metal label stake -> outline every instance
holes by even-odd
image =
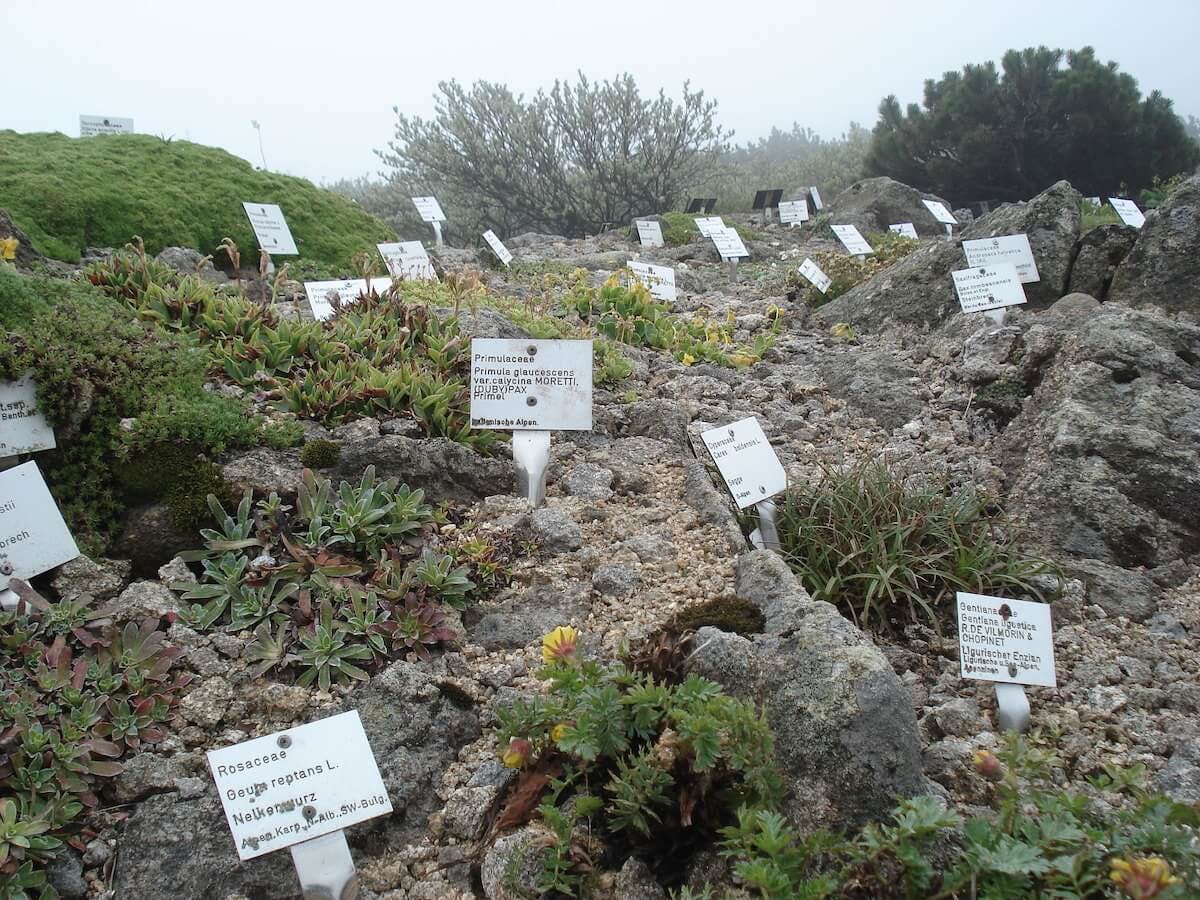
[[[997,721],[1002,730],[1024,732],[1028,730],[1031,724],[1031,714],[1029,700],[1023,685],[998,682],[994,684],[997,703]]]
[[[953,226],[948,223],[944,225],[946,234],[945,239],[948,241],[953,240]]]
[[[777,552],[781,552],[781,544],[778,534],[776,519],[776,506],[773,500],[768,499],[755,504],[755,510],[758,516],[759,526],[750,535],[751,543],[758,549],[765,549]]]
[[[738,281],[738,268],[739,258],[735,257],[727,261],[727,263],[729,276],[731,281],[736,282]]]
[[[551,431],[514,431],[512,438],[512,450],[518,485],[518,492],[529,501],[531,508],[537,508],[544,505],[546,492],[546,479],[550,455]]]
[[[999,307],[993,309],[985,310],[984,313],[989,320],[997,324],[1002,324],[1006,316],[1007,311],[1007,307]]]
[[[305,900],[355,900],[359,893],[355,868],[343,829],[289,847]]]
[[[435,246],[441,248],[444,246],[441,223],[434,220],[431,224],[435,233]]]

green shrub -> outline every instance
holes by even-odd
[[[357,250],[374,250],[375,243],[395,239],[394,231],[343,197],[298,178],[261,171],[225,150],[140,134],[104,136],[83,140],[56,134],[0,131],[0,198],[16,224],[27,233],[38,251],[53,258],[74,262],[87,246],[121,247],[135,235],[141,235],[151,255],[168,246],[185,246],[211,254],[224,237],[232,237],[253,267],[257,260],[257,244],[243,209],[243,201],[279,204],[304,259],[343,269]]]
[[[952,615],[956,591],[1045,598],[1035,576],[1055,573],[1050,563],[1023,555],[993,512],[990,500],[968,488],[950,491],[942,485],[921,483],[897,467],[868,462],[845,470],[825,471],[815,484],[791,487],[778,505],[778,528],[785,557],[813,598],[833,603],[862,627],[896,633],[909,622],[922,621],[937,628]]]

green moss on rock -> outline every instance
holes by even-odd
[[[340,446],[337,442],[328,440],[315,440],[304,443],[300,455],[301,461],[306,468],[315,469],[329,468],[335,465],[340,457]]]
[[[738,634],[745,637],[762,633],[765,623],[765,617],[761,610],[752,602],[738,598],[719,598],[700,603],[686,608],[675,617],[673,625],[678,632],[691,631],[707,626]]]

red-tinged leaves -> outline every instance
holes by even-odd
[[[502,831],[523,825],[529,822],[541,799],[543,793],[552,778],[561,774],[561,765],[556,762],[542,759],[533,767],[521,772],[496,822],[496,829]]]
[[[81,690],[84,686],[89,665],[89,661],[86,658],[82,657],[76,660],[72,669],[71,684],[75,690]]]
[[[157,743],[165,739],[166,735],[166,730],[158,726],[150,726],[141,730],[140,734],[142,739],[149,743]]]
[[[114,777],[120,774],[124,771],[123,767],[119,762],[104,760],[92,760],[87,767],[88,773],[101,777]]]
[[[111,758],[115,758],[120,757],[123,751],[121,747],[114,743],[103,739],[94,738],[89,743],[89,747],[92,753]]]

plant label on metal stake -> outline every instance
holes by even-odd
[[[1145,217],[1134,201],[1120,198],[1109,198],[1109,202],[1125,224],[1140,230],[1145,222]]]
[[[831,225],[832,230],[850,254],[854,255],[861,260],[866,256],[874,253],[873,249],[854,225]]]
[[[636,220],[636,226],[640,242],[643,247],[651,248],[664,246],[664,240],[659,222],[654,220]]]
[[[483,233],[483,237],[498,260],[507,268],[514,256],[491,229]]]
[[[627,265],[633,273],[636,279],[646,287],[654,298],[667,302],[674,302],[677,297],[674,268],[666,266],[657,266],[652,264],[631,260]]]
[[[1030,724],[1030,707],[1023,685],[1057,687],[1050,605],[1046,604],[960,592],[956,594],[959,631],[960,677],[995,682],[999,724],[1005,730],[1026,731]]]
[[[962,246],[968,265],[974,267],[1011,263],[1016,269],[1021,284],[1039,282],[1040,277],[1027,235],[1012,235],[963,241]]]
[[[787,225],[791,227],[800,227],[809,217],[807,201],[803,199],[781,201],[778,206],[781,224]]]
[[[209,752],[207,756],[239,858],[247,860],[290,847],[305,898],[350,898],[356,896],[354,869],[342,829],[392,812],[392,806],[357,711],[352,711]]]
[[[999,264],[963,270],[958,270],[951,273],[962,311],[966,313],[988,311],[1026,303],[1027,299],[1015,266],[1011,264]]]
[[[920,239],[914,225],[909,222],[889,225],[889,231],[913,239]]]
[[[592,430],[593,342],[586,340],[538,340],[472,339],[470,427],[513,431],[513,455],[520,490],[534,508],[544,503],[546,473],[549,461],[550,432],[554,430]]]
[[[370,279],[350,279],[335,281],[304,282],[304,288],[309,305],[314,317],[318,321],[323,321],[332,317],[335,310],[331,299],[335,294],[343,306],[349,305],[370,290],[380,294],[391,288],[393,280],[389,277],[377,277]]]
[[[297,246],[279,206],[274,204],[243,202],[243,206],[261,249],[272,255],[300,255]]]
[[[391,277],[404,279],[438,281],[437,275],[426,251],[419,240],[376,244]]]
[[[443,244],[441,224],[447,220],[446,216],[436,198],[431,196],[415,197],[411,198],[423,221],[431,225],[435,233],[435,245],[440,248]]]
[[[6,383],[0,382],[0,459],[55,448],[56,442],[53,429],[40,411],[32,374],[27,374],[16,381]]]
[[[28,462],[0,472],[0,571],[6,570],[2,583],[6,586],[9,578],[28,579],[61,565],[79,556],[79,550],[36,464]],[[0,601],[7,609],[15,607],[15,600],[5,595]]]
[[[759,517],[759,527],[751,537],[756,546],[777,550],[780,546],[775,521],[775,506],[771,499],[787,489],[787,475],[774,450],[767,439],[756,417],[749,418],[702,432],[701,437],[739,509],[755,507]]]

